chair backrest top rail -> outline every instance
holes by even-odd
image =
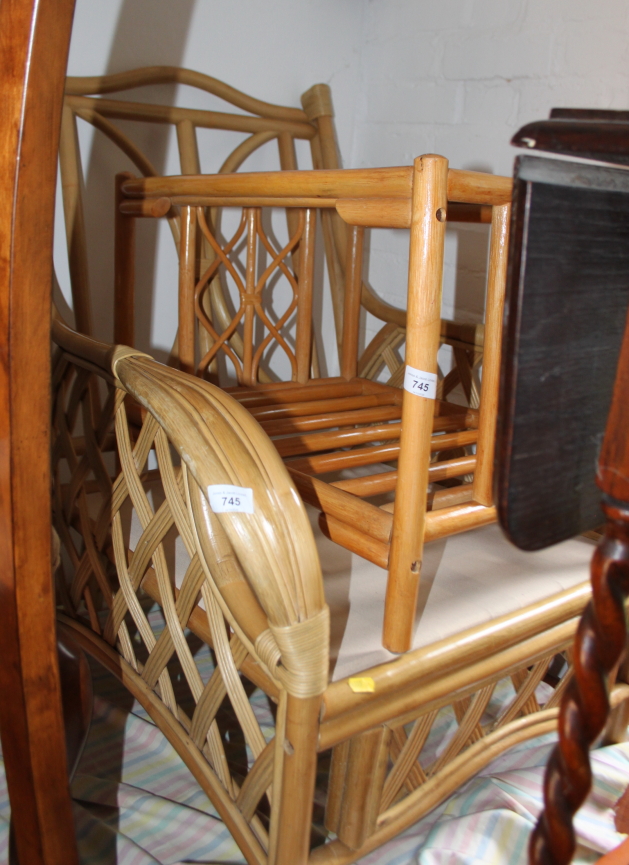
[[[312,139],[318,134],[316,128],[306,120],[295,120],[253,115],[220,112],[204,109],[193,109],[169,105],[165,105],[81,96],[66,95],[66,104],[75,111],[94,110],[103,117],[126,120],[138,120],[175,125],[186,120],[201,128],[216,128],[244,132],[275,131],[279,133],[286,132],[297,138]]]
[[[170,213],[172,206],[215,207],[263,207],[335,209],[346,224],[374,228],[411,228],[411,200],[407,198],[390,198],[344,199],[304,197],[283,198],[258,196],[245,198],[210,196],[181,196],[150,197],[139,199],[123,199],[119,206],[120,212],[129,216],[160,217]],[[487,218],[486,210],[491,213],[491,205],[486,205],[450,202],[447,211],[447,222],[460,222],[491,223],[491,216]]]
[[[70,76],[66,78],[65,93],[70,96],[94,96],[159,84],[182,84],[200,89],[218,97],[245,111],[264,117],[296,121],[307,121],[307,115],[302,109],[278,105],[257,99],[246,94],[220,80],[196,71],[184,68],[169,66],[153,66],[129,70],[121,73],[99,76]]]

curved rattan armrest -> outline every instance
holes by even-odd
[[[154,362],[151,358],[114,353],[112,371],[127,391],[156,419],[192,476],[197,489],[189,490],[198,550],[220,592],[220,581],[229,583],[232,575],[225,575],[224,561],[233,549],[236,559],[232,564],[237,579],[241,569],[270,625],[251,633],[251,603],[249,622],[243,622],[236,598],[231,611],[253,643],[258,657],[282,680],[288,692],[305,697],[322,693],[327,684],[329,644],[329,620],[317,550],[305,508],[272,442],[251,415],[230,396],[214,386],[195,377]],[[215,513],[211,506],[211,487],[224,484],[252,491],[253,513]],[[222,599],[230,603],[223,584]],[[273,669],[281,657],[282,668]]]
[[[162,365],[145,356],[114,355],[112,370],[127,391],[156,418],[202,490],[216,484],[229,484],[253,489],[254,514],[232,513],[219,514],[219,519],[237,552],[270,620],[282,626],[309,618],[320,610],[324,603],[321,574],[313,536],[303,504],[288,473],[271,441],[251,415],[231,397],[217,387],[187,374]]]
[[[146,420],[136,441],[154,439],[160,473],[170,445],[185,465],[186,493],[197,555],[229,619],[260,660],[298,697],[319,694],[327,687],[329,627],[318,554],[305,508],[275,447],[254,418],[230,396],[209,383],[154,361],[147,355],[125,346],[111,346],[76,333],[53,313],[53,339],[74,364],[97,373],[129,394],[146,410],[150,429],[145,430]],[[116,434],[122,471],[113,490],[136,483],[132,475],[143,470],[150,447],[132,444],[125,419],[116,414]],[[251,490],[253,512],[216,513],[212,509],[212,486],[227,485]],[[128,408],[122,399],[116,411],[126,415]]]
[[[72,329],[63,319],[53,305],[52,314],[51,334],[54,343],[78,360],[96,367],[106,373],[110,373],[119,359],[130,355],[148,357],[145,353],[127,347],[107,344],[81,334]]]

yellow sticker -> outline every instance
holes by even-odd
[[[355,677],[349,679],[349,685],[351,690],[355,693],[375,693],[375,681],[370,677]]]

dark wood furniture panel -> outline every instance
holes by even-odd
[[[4,112],[0,132],[0,187],[3,204],[0,226],[0,653],[0,728],[18,857],[22,865],[71,865],[78,863],[68,784],[54,621],[54,600],[51,572],[50,475],[50,298],[52,259],[52,232],[60,114],[74,0],[2,0],[0,7],[0,101]]]
[[[499,482],[498,501],[501,522],[510,539],[522,549],[539,549],[603,524],[594,470],[604,434],[629,299],[629,173],[623,170],[527,156],[518,158],[515,169],[514,207],[506,299],[507,325],[504,331],[504,356],[511,360],[502,370],[499,422],[501,449],[497,456]]]
[[[507,291],[505,335],[497,443],[499,520],[512,540],[524,549],[539,549],[592,526],[599,520],[598,498],[606,523],[591,565],[592,597],[580,621],[574,645],[575,673],[565,689],[559,716],[559,741],[548,761],[544,784],[545,806],[530,840],[529,861],[534,865],[568,865],[576,849],[572,818],[589,792],[591,781],[589,749],[610,721],[609,731],[622,719],[610,714],[609,677],[627,681],[626,663],[618,667],[627,646],[626,599],[629,594],[629,332],[627,309],[629,294],[629,185],[627,171],[613,167],[527,157],[516,160],[515,200]],[[629,124],[626,112],[556,109],[549,120],[527,125],[514,136],[513,143],[535,149],[629,163]]]

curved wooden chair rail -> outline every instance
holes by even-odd
[[[0,726],[4,767],[11,806],[15,851],[21,865],[72,865],[78,863],[68,776],[54,618],[55,601],[51,573],[51,533],[48,500],[50,493],[50,365],[49,316],[40,312],[49,309],[57,149],[64,80],[74,4],[72,0],[8,0],[0,5],[0,96],[4,114],[0,136],[0,182],[4,204],[0,224],[0,322],[3,361],[0,367],[0,422],[2,429],[0,485],[1,592],[0,619]]]
[[[400,652],[410,648],[424,543],[496,520],[492,489],[493,455],[512,179],[451,169],[443,157],[426,155],[407,167],[377,169],[163,177],[122,180],[119,189],[117,210],[119,262],[133,260],[134,220],[181,209],[181,230],[179,266],[179,357],[181,368],[226,384],[238,382],[226,389],[253,413],[273,439],[303,497],[322,511],[322,526],[328,537],[389,571],[383,637],[385,647]],[[375,225],[410,229],[407,303],[411,322],[406,332],[406,365],[436,378],[437,354],[445,331],[440,316],[446,218],[455,206],[491,210],[491,232],[487,292],[483,378],[479,412],[400,389],[402,378],[389,386],[367,380],[361,373],[359,342],[364,227]],[[350,239],[345,272],[341,377],[325,378],[311,375],[316,213],[335,213],[345,222]],[[222,327],[208,316],[204,303],[215,281],[229,278],[237,287],[236,311]],[[276,245],[265,229],[264,208],[290,208],[293,228],[286,245]],[[232,238],[223,239],[204,212],[220,206],[236,208],[240,221]],[[273,351],[289,361],[291,381],[266,383],[259,374]],[[272,317],[266,304],[280,275],[290,287],[290,298]],[[215,256],[201,272],[195,268],[198,231]],[[133,297],[133,274],[117,265],[121,290]],[[243,355],[235,353],[229,339],[238,330],[242,330]],[[381,506],[365,500],[381,494],[395,495],[395,508],[390,500]],[[357,479],[339,473],[358,467],[368,473]],[[294,322],[294,342],[283,332],[286,321]],[[395,342],[401,332],[395,325],[388,338]],[[196,333],[207,333],[208,343],[200,345]],[[317,476],[335,473],[327,483]],[[245,250],[242,259],[231,252]]]
[[[225,822],[249,864],[351,863],[388,840],[424,815],[504,749],[555,728],[559,701],[570,680],[572,667],[541,709],[534,695],[553,658],[567,648],[589,593],[587,582],[446,639],[335,682],[328,683],[328,617],[317,553],[302,502],[275,448],[256,420],[233,398],[208,382],[159,364],[132,349],[101,344],[71,330],[57,319],[52,326],[55,343],[53,438],[54,519],[64,550],[63,574],[58,583],[60,628],[118,677],[137,698],[180,755]],[[333,754],[327,784],[326,829],[337,837],[309,850],[317,756],[331,749]],[[253,490],[254,513],[215,513],[209,505],[210,487],[225,483]],[[435,758],[425,747],[442,709],[451,705],[459,726],[444,752]],[[274,731],[263,732],[244,691],[247,679],[278,705]],[[217,666],[204,685],[184,635],[189,630],[212,647]],[[223,738],[228,708],[251,754],[244,767],[224,750]],[[508,676],[515,693],[496,718],[483,719],[497,684]],[[615,705],[627,697],[628,687],[620,683],[611,693]],[[165,625],[154,626],[148,611],[155,602]],[[178,677],[187,683],[187,697],[177,685]]]
[[[181,170],[184,175],[201,173],[197,139],[197,128],[222,129],[248,135],[224,161],[219,173],[236,172],[253,152],[276,139],[281,169],[296,170],[295,139],[309,140],[314,169],[336,169],[340,167],[330,89],[327,84],[316,84],[302,95],[302,109],[270,104],[251,97],[210,76],[187,69],[156,66],[101,77],[71,77],[67,78],[60,147],[60,162],[74,311],[79,332],[92,334],[88,265],[81,185],[82,174],[76,119],[88,122],[110,139],[131,161],[142,176],[151,177],[158,173],[139,147],[112,120],[130,120],[175,126]],[[366,282],[361,285],[361,305],[384,324],[362,355],[358,366],[364,378],[376,378],[385,364],[399,386],[403,367],[395,351],[404,340],[407,313],[382,301]],[[482,359],[483,327],[444,321],[442,341],[453,347],[454,367],[442,387],[444,397],[461,381],[470,405],[477,408],[478,386],[476,371]],[[343,289],[349,240],[346,223],[333,211],[322,211],[322,225],[338,347],[341,352],[343,323]],[[131,89],[166,84],[184,84],[217,97],[247,114],[183,108],[170,105],[105,98]],[[115,299],[117,315],[115,341],[133,345],[133,298],[118,285]],[[215,279],[204,301],[206,314],[224,328],[230,319],[229,305],[219,279]],[[453,207],[450,220],[491,222],[491,208]],[[201,238],[197,267],[201,273],[213,262],[214,252],[205,238]],[[177,206],[168,213],[175,244],[179,248],[179,221]],[[238,331],[230,335],[230,344],[240,359],[243,355],[243,345]],[[220,223],[220,209],[216,207],[206,216],[212,225]],[[212,344],[207,331],[200,331],[204,354]],[[294,213],[287,211],[289,233],[295,230]],[[319,369],[316,351],[313,356],[314,370]],[[132,267],[132,262],[121,260],[122,268]],[[179,355],[175,342],[173,363]],[[261,380],[266,380],[265,370],[261,370]]]

